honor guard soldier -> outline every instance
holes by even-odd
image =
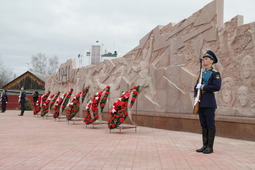
[[[213,153],[213,147],[216,129],[215,124],[215,111],[217,107],[216,101],[215,97],[214,92],[219,91],[221,87],[221,78],[220,73],[213,68],[212,65],[218,62],[218,60],[215,54],[210,50],[209,49],[203,57],[203,61],[202,62],[204,69],[202,73],[202,83],[197,83],[194,91],[196,97],[197,90],[200,89],[201,93],[201,95],[199,107],[199,118],[202,129],[202,136],[203,146],[195,151],[200,152],[207,154]]]
[[[2,113],[5,113],[6,109],[6,105],[8,102],[8,97],[6,93],[6,90],[4,89],[3,88],[1,97],[2,105]]]
[[[26,98],[25,100],[26,96],[26,92],[24,91],[24,87],[21,87],[20,95],[19,96],[19,100],[21,107],[21,114],[20,112],[19,116],[23,116],[25,108]]]

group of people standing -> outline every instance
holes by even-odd
[[[26,92],[24,91],[24,87],[22,87],[20,93],[19,92],[19,97],[18,101],[20,104],[21,110],[21,114],[20,112],[19,116],[23,116],[25,110],[26,96]],[[2,89],[1,98],[0,97],[1,103],[1,112],[4,113],[5,113],[7,104],[8,102],[8,97],[6,89]]]

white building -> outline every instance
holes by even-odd
[[[96,43],[97,44],[92,45],[91,50],[91,54],[90,52],[91,58],[91,64],[95,64],[99,62],[101,62],[101,46],[97,40]]]

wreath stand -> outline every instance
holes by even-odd
[[[132,125],[122,123],[121,125],[116,128],[117,130],[118,128],[121,134],[121,130],[134,128],[135,130],[135,134],[137,131],[137,126],[138,126],[134,121],[133,123],[132,116],[132,111],[130,106],[129,108],[131,101],[132,97],[130,97],[128,103],[128,117],[132,124]],[[136,102],[135,113],[137,114],[138,98],[138,96]],[[111,130],[110,128],[110,134],[111,132],[112,128]],[[133,96],[133,91],[132,94]]]
[[[46,113],[44,117],[43,115],[43,120],[45,118],[47,121],[47,118],[53,117],[53,114],[51,113]]]
[[[78,115],[76,114],[73,118],[69,120],[67,118],[68,123],[68,125],[71,120],[73,122],[73,126],[75,122],[78,121],[83,121],[85,119],[83,118],[75,117]],[[80,108],[79,112],[79,114],[81,110]]]
[[[93,122],[92,124],[93,128],[92,126],[93,129],[95,125],[109,124],[108,123],[107,121],[103,121],[102,118],[102,110],[100,109],[98,110],[98,114],[99,116],[98,121]],[[109,107],[110,99],[109,101],[110,96],[110,94],[107,99],[108,101],[108,110],[109,112]],[[101,95],[104,96],[105,92]],[[102,99],[102,97],[99,102],[100,103]],[[88,125],[86,123],[86,129]],[[100,105],[99,106],[100,108]]]
[[[68,125],[71,120],[73,123],[73,124],[77,121],[83,121],[85,119],[83,118],[74,117],[70,120],[66,120],[68,121]]]
[[[55,117],[55,122],[57,118],[58,119],[60,123],[60,119],[66,119],[66,116],[65,116],[61,114],[65,111],[63,110],[64,111],[60,111],[59,115],[56,119]],[[60,110],[61,110],[61,109],[60,108]]]

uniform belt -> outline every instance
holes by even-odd
[[[201,91],[202,94],[209,93],[213,93],[213,92]]]
[[[201,92],[202,94],[207,93],[206,91],[203,91]]]

